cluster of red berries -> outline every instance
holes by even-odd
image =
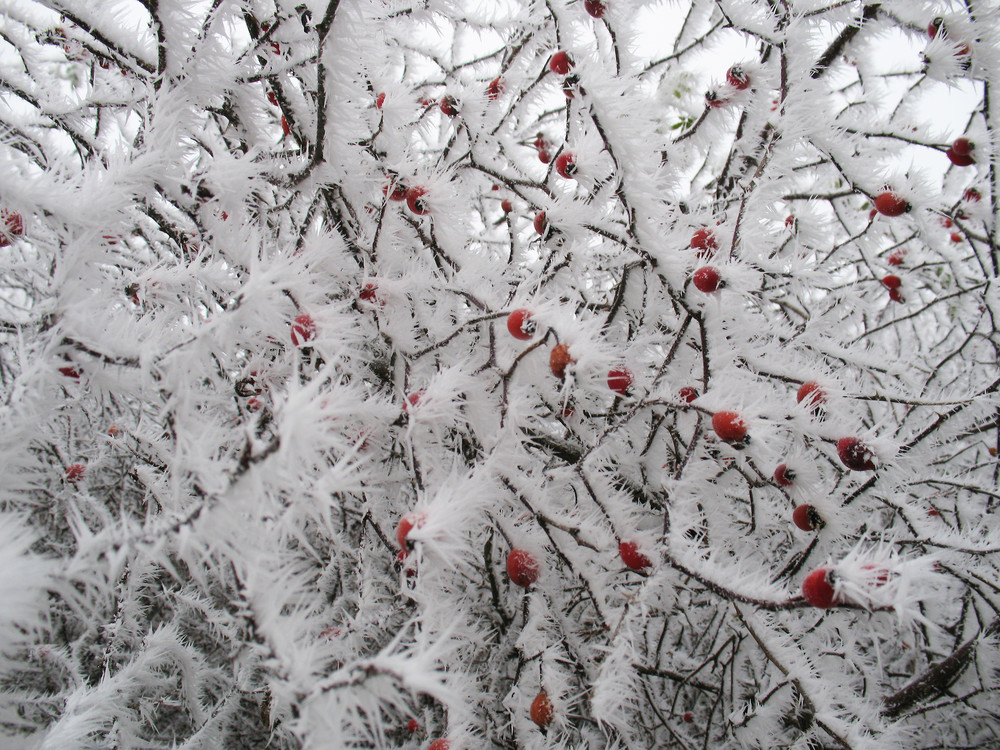
[[[507,329],[512,336],[519,340],[531,340],[537,331],[537,325],[533,319],[529,310],[521,308],[513,311],[507,317]],[[550,353],[550,369],[556,377],[564,378],[566,369],[569,365],[575,361],[570,354],[568,345],[558,343]],[[633,374],[625,367],[616,367],[609,370],[607,380],[609,389],[621,395],[626,395],[633,382]]]
[[[418,215],[425,215],[430,213],[430,205],[426,197],[427,189],[422,186],[408,186],[393,175],[390,175],[386,184],[383,188],[383,194],[390,200],[396,202],[405,202],[410,211]]]
[[[449,117],[454,117],[459,114],[460,104],[457,98],[453,95],[445,94],[438,102],[438,107],[443,114]],[[505,86],[503,79],[500,76],[488,82],[486,89],[487,98],[491,101],[496,101],[504,90]],[[420,103],[426,106],[434,104],[433,100],[423,99]],[[382,104],[377,102],[377,105],[380,109]]]
[[[902,283],[901,279],[897,276],[893,274],[888,274],[880,281],[889,291],[889,296],[892,301],[899,302],[905,301],[900,291]]]
[[[567,99],[573,99],[575,96],[576,88],[579,82],[579,78],[576,74],[571,75],[570,72],[575,66],[574,62],[567,52],[563,51],[557,51],[550,59],[549,64],[549,68],[553,73],[564,77],[562,84],[563,91]]]
[[[867,444],[855,437],[845,437],[838,441],[837,447],[839,459],[849,469],[855,471],[872,471],[876,469],[876,455]],[[749,438],[747,425],[741,415],[732,411],[720,411],[713,415],[712,426],[719,439],[741,448]],[[816,381],[806,381],[797,391],[797,402],[818,415],[826,401],[826,394]],[[801,504],[793,510],[793,524],[805,531],[812,531],[823,527],[825,522],[815,507],[809,504]],[[776,467],[773,475],[775,483],[782,487],[790,487],[795,483],[796,472],[784,462]],[[681,397],[689,402],[698,396],[693,388],[688,387],[682,390]]]

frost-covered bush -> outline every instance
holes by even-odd
[[[807,748],[988,748],[1000,733],[998,450],[1000,194],[995,125],[1000,115],[1000,10],[989,2],[784,0],[453,2],[446,0],[7,1],[0,16],[0,425],[0,641],[3,748]]]

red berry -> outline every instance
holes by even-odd
[[[898,289],[889,289],[889,296],[890,300],[899,303],[906,301],[902,295]]]
[[[419,731],[420,727],[419,722],[415,718],[411,718],[407,725],[407,730],[411,733],[415,733]]]
[[[396,559],[398,564],[402,568],[410,553],[405,549],[398,551]],[[417,574],[416,568],[412,566],[405,566],[405,574],[408,579],[415,577]]]
[[[64,376],[76,380],[80,380],[80,374],[75,367],[71,366],[58,367],[58,371]]]
[[[807,575],[803,582],[802,589],[803,596],[807,603],[818,608],[830,608],[838,603],[833,581],[833,571],[827,568],[818,568]]]
[[[787,487],[793,484],[796,476],[795,472],[783,463],[776,468],[773,475],[776,483],[780,486]]]
[[[373,283],[366,283],[359,294],[359,299],[366,302],[375,304],[378,300],[377,295],[377,285]]]
[[[746,90],[750,85],[750,78],[739,65],[734,65],[727,71],[726,78],[729,85],[739,90]]]
[[[805,402],[805,405],[810,408],[814,408],[826,402],[826,395],[818,383],[814,381],[807,381],[802,384],[798,390],[796,395],[797,403],[801,403]]]
[[[715,90],[709,90],[705,95],[706,104],[710,107],[715,108],[719,108],[728,102],[728,99],[722,98]]]
[[[553,718],[553,706],[545,690],[541,690],[533,700],[530,709],[530,718],[540,728],[545,729],[551,722]]]
[[[446,739],[438,739],[431,744],[428,748],[428,750],[450,750],[450,741]]]
[[[699,395],[696,389],[690,386],[683,386],[678,392],[678,397],[687,403],[691,403],[699,397]]]
[[[293,345],[298,346],[313,339],[317,331],[317,327],[310,314],[300,314],[295,318],[291,327],[291,338]]]
[[[946,149],[946,154],[949,159],[955,166],[964,167],[974,165],[976,160],[970,155],[963,155],[956,153],[952,148]]]
[[[607,381],[609,388],[619,394],[625,396],[633,381],[631,372],[625,368],[614,368],[609,371]]]
[[[513,208],[511,201],[508,199],[504,199],[501,203],[501,207],[502,211],[506,214],[511,212]]]
[[[569,346],[565,344],[557,344],[552,350],[550,354],[550,369],[555,376],[561,379],[565,376],[565,371],[567,366],[576,361],[569,355]]]
[[[396,532],[396,538],[399,545],[402,550],[407,550],[411,548],[413,544],[408,542],[408,534],[415,528],[420,528],[426,520],[425,514],[417,512],[408,512],[399,521]]]
[[[454,96],[448,95],[442,98],[439,105],[441,112],[448,116],[452,117],[458,114],[458,101]]]
[[[874,461],[875,455],[868,446],[859,439],[854,437],[840,438],[837,445],[838,455],[843,464],[849,469],[856,471],[871,471],[876,469]]]
[[[712,420],[713,429],[721,440],[731,443],[741,442],[747,436],[747,426],[743,419],[738,413],[730,411],[722,411],[714,414]]]
[[[376,97],[375,103],[377,108],[380,109],[382,108],[386,97],[385,93],[379,93]]]
[[[548,224],[545,211],[541,211],[536,214],[533,223],[534,228],[537,234],[544,237],[546,234],[548,228]]]
[[[796,220],[794,216],[790,215],[785,218],[784,224],[786,228],[794,232],[796,228]]]
[[[692,723],[694,719],[694,714],[690,711],[685,711],[682,716],[682,720],[686,723]]]
[[[936,17],[927,25],[927,33],[930,39],[934,39],[937,35],[943,26],[943,19],[940,17]]]
[[[708,266],[697,269],[692,276],[692,281],[695,287],[700,291],[706,293],[711,293],[717,291],[721,285],[721,275],[717,268],[711,266]]]
[[[647,556],[640,551],[637,543],[633,541],[620,542],[619,549],[619,553],[622,561],[630,570],[637,571],[643,570],[652,566],[652,563]]]
[[[889,274],[884,277],[881,282],[886,288],[891,289],[898,289],[901,285],[901,280],[898,276]]]
[[[803,504],[796,507],[793,512],[792,519],[795,526],[804,531],[812,531],[820,528],[825,525],[823,520],[814,506],[807,504]]]
[[[939,222],[944,228],[948,228],[952,227],[953,223],[951,219],[947,217],[941,216],[943,217],[939,217]]]
[[[3,227],[0,231],[0,247],[5,247],[11,244],[11,237],[21,236],[23,233],[23,220],[19,213],[3,209],[0,213],[0,217],[3,221]]]
[[[964,240],[961,234],[954,232],[950,236],[951,242],[956,243],[960,243]]]
[[[539,576],[539,564],[530,552],[520,549],[514,549],[508,554],[507,565],[508,575],[513,583],[525,589],[536,582]]]
[[[564,151],[555,159],[555,167],[558,174],[564,178],[569,179],[573,179],[577,170],[577,166],[575,161],[575,157],[573,153]]]
[[[246,404],[248,410],[252,412],[256,412],[263,408],[264,404],[262,400],[255,397],[251,397]]]
[[[699,250],[698,257],[708,257],[713,251],[718,249],[718,242],[712,230],[707,228],[700,228],[693,233],[690,245],[693,249]]]
[[[492,101],[496,101],[504,89],[504,81],[499,77],[492,80],[488,85],[486,91],[488,98]]]
[[[268,91],[267,96],[269,102],[274,106],[279,106],[279,103],[275,91]]]
[[[420,390],[408,395],[404,401],[403,406],[403,410],[405,413],[409,413],[410,409],[418,406],[425,392],[426,391]]]
[[[877,209],[873,208],[869,211],[868,219],[871,221],[876,217],[878,213]]]
[[[281,125],[283,133],[286,136],[290,134],[290,127],[285,116],[283,114],[281,117]]]
[[[871,571],[864,576],[867,583],[876,587],[884,586],[889,581],[890,573],[886,568],[882,568],[870,563],[861,566],[862,570]]]
[[[388,182],[383,188],[383,192],[390,200],[398,202],[406,200],[407,194],[407,187],[395,178],[390,177]]]
[[[551,160],[551,155],[549,151],[543,147],[538,150],[538,157],[541,163],[548,164]]]
[[[899,216],[908,211],[910,207],[909,203],[899,195],[893,192],[888,191],[880,194],[875,198],[874,205],[876,210],[883,215],[891,217]]]
[[[426,188],[419,186],[415,186],[407,189],[406,194],[406,202],[409,209],[414,213],[418,215],[425,215],[430,212],[430,207],[426,199],[423,196],[427,193]]]
[[[550,70],[558,75],[567,75],[574,64],[567,52],[563,51],[559,51],[554,54],[550,60],[549,65]]]
[[[86,471],[86,465],[79,463],[69,465],[65,469],[65,480],[74,484],[78,482],[83,478]]]
[[[977,189],[973,188],[968,188],[965,192],[963,196],[964,200],[968,202],[979,202],[981,199],[981,193]]]
[[[887,261],[890,265],[894,266],[898,266],[902,265],[906,250],[901,249],[895,251],[889,255]]]
[[[964,156],[970,155],[971,151],[974,150],[975,146],[970,140],[964,137],[962,137],[955,140],[950,148],[956,154]]]
[[[585,0],[584,5],[586,12],[594,18],[600,19],[604,15],[606,8],[602,0]]]
[[[513,337],[519,340],[528,340],[532,338],[537,328],[536,324],[531,318],[531,312],[526,309],[517,309],[510,313],[507,320],[507,326],[508,330]]]

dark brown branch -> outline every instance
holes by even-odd
[[[841,55],[846,47],[861,29],[865,22],[877,18],[881,3],[874,3],[864,7],[861,17],[856,25],[845,27],[837,37],[824,52],[813,67],[810,74],[813,79],[818,79],[824,75],[835,59]]]
[[[931,666],[914,680],[894,694],[884,699],[882,713],[889,718],[896,718],[913,706],[938,696],[946,691],[957,681],[972,660],[979,637],[969,640],[943,660]],[[1000,617],[992,621],[982,635],[989,637],[1000,631]]]

